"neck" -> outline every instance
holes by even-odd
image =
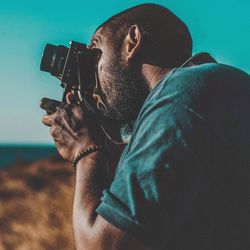
[[[142,73],[147,81],[149,85],[149,89],[151,90],[158,85],[159,81],[170,71],[172,70],[168,68],[163,68],[152,65],[147,64],[143,64],[142,69]]]

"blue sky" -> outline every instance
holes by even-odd
[[[56,99],[61,99],[62,91],[58,81],[50,75],[39,70],[40,61],[43,49],[46,43],[69,45],[70,40],[88,43],[96,27],[112,15],[125,9],[148,1],[124,1],[112,0],[100,1],[96,0],[66,1],[55,1],[51,0],[35,1],[24,0],[22,1],[0,1],[0,85],[1,89],[0,96],[0,143],[53,143],[48,128],[44,127],[40,122],[43,111],[38,108],[39,100],[44,96]],[[250,73],[250,14],[250,0],[212,0],[208,1],[192,0],[169,0],[167,1],[150,1],[167,7],[183,20],[189,26],[194,42],[194,52],[208,51],[220,62],[238,67]]]

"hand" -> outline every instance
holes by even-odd
[[[103,133],[97,124],[94,118],[90,113],[85,106],[76,105],[61,103],[53,114],[47,114],[42,118],[42,122],[46,125],[51,127],[50,132],[54,140],[59,153],[65,159],[71,161],[75,158],[74,157],[82,151],[90,147],[97,145],[103,145],[105,137]],[[41,104],[41,108],[46,109],[46,107],[51,105],[47,104],[52,100],[46,99],[42,99]]]

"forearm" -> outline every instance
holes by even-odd
[[[106,160],[103,152],[96,152],[91,154],[85,158],[81,159],[77,165],[76,172],[76,182],[74,198],[73,211],[73,225],[75,241],[77,249],[88,249],[91,244],[91,240],[93,237],[95,230],[95,221],[97,215],[95,211],[99,204],[101,195],[106,183],[105,182],[105,177],[103,173],[105,169]]]

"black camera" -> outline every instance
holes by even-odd
[[[97,72],[97,63],[101,54],[101,49],[90,49],[84,44],[72,41],[69,48],[62,45],[54,46],[56,45],[47,44],[44,50],[40,66],[40,69],[49,73],[57,78],[61,81],[61,86],[65,89],[62,101],[66,103],[66,95],[70,92],[75,94],[74,102],[81,105],[82,101],[96,119],[96,122],[110,140],[117,143],[121,143],[122,141],[119,132],[119,127],[115,121],[106,118],[100,114],[100,105],[104,107],[104,105],[100,97],[95,93],[95,100],[93,94],[96,83],[100,83]],[[44,98],[41,107],[46,110],[50,114],[56,111],[56,107],[61,103],[50,99]],[[45,106],[44,101],[47,103]],[[50,106],[47,100],[49,100]]]
[[[91,102],[93,91],[95,84],[95,75],[97,62],[100,56],[101,51],[98,49],[90,49],[84,44],[73,41],[71,41],[69,48],[65,46],[61,45],[55,46],[57,45],[47,44],[44,50],[43,55],[41,60],[40,69],[47,72],[61,80],[61,86],[65,88],[63,100],[64,101],[66,95],[69,91],[73,91],[78,92],[78,96],[80,101],[86,101]]]

